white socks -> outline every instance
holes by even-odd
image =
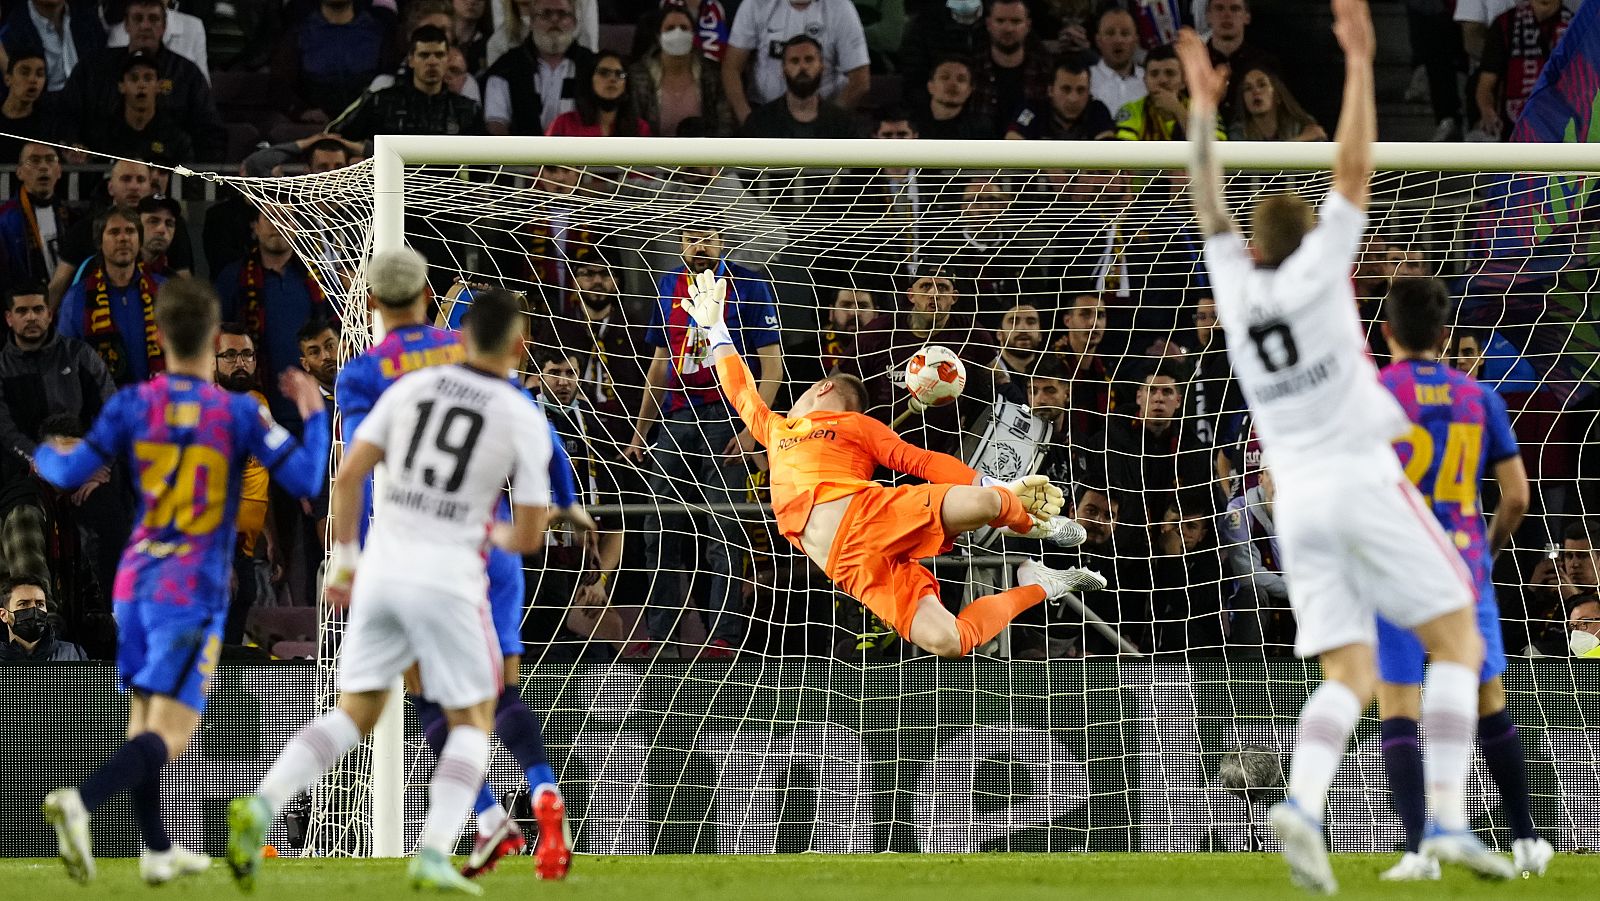
[[[1456,663],[1434,662],[1429,665],[1424,682],[1420,721],[1425,734],[1424,773],[1429,811],[1438,826],[1446,831],[1461,831],[1468,827],[1464,804],[1464,786],[1473,750],[1477,719],[1479,683],[1478,672]]]
[[[1312,694],[1301,711],[1291,765],[1288,796],[1319,823],[1323,819],[1327,793],[1347,747],[1348,741],[1364,705],[1346,686],[1334,681],[1324,681]]]
[[[282,751],[256,791],[268,804],[274,816],[290,797],[308,787],[360,741],[361,735],[354,721],[342,709],[334,708],[303,727]]]
[[[478,832],[480,836],[490,836],[507,818],[509,813],[501,806],[497,804],[475,815]]]
[[[488,735],[483,731],[471,726],[458,725],[452,728],[441,753],[431,781],[429,806],[419,846],[434,849],[448,857],[460,832],[462,822],[482,786],[489,753]]]

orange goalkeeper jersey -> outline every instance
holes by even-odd
[[[879,465],[935,483],[972,484],[977,473],[957,458],[909,445],[883,423],[858,412],[818,411],[806,417],[787,419],[770,410],[757,392],[751,373],[737,354],[718,359],[716,366],[723,390],[755,437],[768,451],[772,503],[780,531],[793,541],[803,530],[814,506],[849,496],[878,485],[870,477]]]

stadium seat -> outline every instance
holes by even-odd
[[[236,163],[241,161],[254,150],[260,138],[260,133],[255,125],[247,122],[226,122],[225,126],[228,134],[227,151],[227,159],[219,161],[202,161],[206,162],[219,162]]]
[[[280,641],[273,645],[271,649],[272,656],[280,660],[299,659],[316,659],[317,647],[315,641]]]
[[[246,631],[255,637],[261,645],[270,647],[275,643],[286,641],[314,641],[317,629],[317,616],[315,607],[257,607],[250,610],[246,620]]]
[[[600,49],[623,54],[627,56],[631,54],[635,37],[635,25],[625,23],[623,24],[601,24],[599,37]]]

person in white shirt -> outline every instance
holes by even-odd
[[[1100,59],[1091,69],[1091,90],[1093,98],[1101,101],[1113,114],[1127,104],[1138,101],[1147,95],[1143,67],[1138,64],[1135,57],[1138,47],[1137,23],[1128,11],[1120,7],[1110,6],[1103,11],[1097,21],[1093,37]]]
[[[173,8],[167,11],[165,31],[160,41],[166,49],[193,62],[209,84],[210,72],[208,65],[207,40],[205,25],[201,19]],[[107,47],[121,47],[130,44],[126,20],[110,27]]]
[[[1376,614],[1415,633],[1430,653],[1421,716],[1428,739],[1424,768],[1431,829],[1422,850],[1441,862],[1462,864],[1487,877],[1512,878],[1511,862],[1489,851],[1469,828],[1463,791],[1474,744],[1483,642],[1474,620],[1475,593],[1465,563],[1403,471],[1389,442],[1409,431],[1409,422],[1398,402],[1383,388],[1363,342],[1350,277],[1365,232],[1376,127],[1373,63],[1376,40],[1366,0],[1334,0],[1334,32],[1346,55],[1344,92],[1330,192],[1315,223],[1308,203],[1296,194],[1266,196],[1253,208],[1253,240],[1248,246],[1224,207],[1212,125],[1228,81],[1192,30],[1180,35],[1179,49],[1191,95],[1190,190],[1206,242],[1204,254],[1233,368],[1274,476],[1279,535],[1297,628],[1296,654],[1320,657],[1325,681],[1311,694],[1300,714],[1285,802],[1273,806],[1270,819],[1297,885],[1325,894],[1336,891],[1323,833],[1326,795],[1358,719],[1376,691]]]
[[[725,93],[737,120],[742,124],[753,108],[783,96],[786,88],[783,73],[783,47],[790,38],[804,34],[816,40],[823,48],[824,78],[819,97],[852,111],[865,96],[870,84],[868,47],[863,27],[855,7],[847,0],[747,0],[736,12],[721,70]],[[745,80],[747,64],[751,70],[747,90]]]

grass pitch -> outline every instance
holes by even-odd
[[[1310,898],[1289,885],[1286,868],[1275,854],[1081,854],[1052,854],[577,857],[567,881],[545,884],[534,877],[531,858],[510,858],[482,881],[486,898],[586,901],[609,898],[630,901],[922,901],[929,899],[968,901],[1221,899],[1229,900]],[[239,895],[221,860],[207,875],[152,889],[138,879],[136,860],[99,860],[99,878],[87,888],[71,882],[56,859],[44,860],[0,860],[0,883],[7,899],[140,898],[228,899],[236,897],[275,901],[398,901],[414,896],[406,882],[404,860],[266,860],[254,896]],[[1393,855],[1338,855],[1333,862],[1343,898],[1392,901],[1456,899],[1575,899],[1591,897],[1600,880],[1600,856],[1558,855],[1546,877],[1502,883],[1484,882],[1449,869],[1441,883],[1381,884],[1376,876],[1397,858]]]

